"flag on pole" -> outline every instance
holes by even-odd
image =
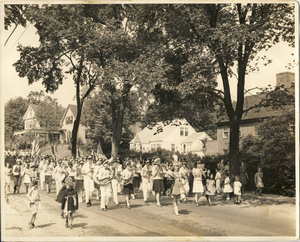
[[[38,140],[35,139],[32,143],[32,149],[31,154],[34,158],[35,156],[37,157],[39,155],[40,151],[39,143]]]
[[[104,158],[106,158],[106,156],[105,156],[100,143],[99,141],[97,148],[96,155],[97,159]]]

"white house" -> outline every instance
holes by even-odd
[[[69,142],[72,136],[73,125],[77,116],[77,105],[72,105],[70,103],[65,111],[61,121],[61,125],[63,132],[61,136],[61,141],[64,142]],[[80,124],[79,126],[77,138],[82,140],[85,144],[87,137],[86,131],[88,129],[83,125]]]
[[[144,128],[141,132],[138,133],[130,143],[130,149],[133,150],[145,152],[148,152],[159,149],[163,149],[172,151],[176,152],[185,153],[189,152],[188,147],[198,147],[200,144],[195,137],[192,142],[189,141],[185,142],[187,138],[193,136],[191,135],[197,134],[194,128],[184,119],[180,120],[174,120],[170,123],[166,125],[162,123],[158,124],[152,128],[148,127]],[[210,139],[208,135],[201,131],[201,135],[194,136],[199,138],[206,137]],[[189,151],[193,153],[193,148]]]
[[[196,132],[198,133],[194,133],[187,138],[182,142],[183,149],[183,153],[186,153],[191,152],[201,157],[205,155],[205,145],[207,140],[213,140],[204,132]]]

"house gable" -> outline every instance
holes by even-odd
[[[68,123],[69,124],[73,123],[77,116],[77,105],[73,105],[69,104],[65,111],[61,120],[61,124],[62,126],[67,125],[66,120],[64,120],[72,116],[72,120],[69,120]]]

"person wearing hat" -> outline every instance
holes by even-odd
[[[127,208],[130,209],[130,202],[129,202],[131,194],[133,194],[134,191],[133,186],[133,174],[131,170],[131,162],[129,161],[128,160],[125,164],[125,168],[122,173],[123,185],[123,189],[122,191],[125,196],[125,200]]]
[[[111,184],[112,190],[113,200],[116,206],[119,206],[118,197],[118,193],[121,192],[121,188],[120,184],[121,180],[122,166],[123,165],[119,164],[119,160],[115,157],[114,156],[111,162],[112,177]]]
[[[100,158],[101,159],[98,159],[94,166],[94,174],[93,172],[94,176],[96,172],[97,173],[103,166],[104,159]],[[96,190],[96,194],[97,200],[100,200],[100,184],[96,183],[94,179],[94,187]]]
[[[196,164],[196,168],[193,168],[192,173],[193,177],[194,175],[193,189],[193,193],[195,193],[195,199],[196,205],[198,208],[199,204],[198,202],[203,193],[204,193],[204,189],[202,181],[202,176],[206,177],[205,173],[203,170],[202,166],[201,161],[197,161]]]
[[[66,219],[66,223],[65,226],[70,228],[71,230],[73,227],[73,223],[72,225],[73,219],[73,214],[78,208],[78,196],[77,191],[74,187],[74,183],[71,177],[67,177],[65,180],[65,186],[63,186],[58,195],[56,201],[62,203],[62,204],[61,208]]]
[[[174,168],[174,172],[171,173],[171,175],[174,179],[174,182],[172,190],[173,201],[174,207],[174,211],[175,215],[179,216],[178,206],[181,193],[181,192],[184,188],[182,183],[183,175],[180,171],[179,166],[180,168],[180,164],[177,162],[173,164]]]
[[[93,169],[92,160],[92,156],[88,156],[82,168],[82,173],[84,177],[84,182],[85,196],[87,207],[91,206],[91,203],[92,193],[94,190],[94,181],[92,177],[93,177]]]
[[[61,189],[63,185],[62,181],[63,181],[65,174],[63,171],[61,163],[61,161],[59,161],[58,160],[57,165],[54,169],[53,174],[55,179],[56,189],[56,195],[58,195],[58,194]]]
[[[161,193],[163,193],[165,189],[164,186],[164,182],[163,177],[164,179],[164,173],[160,164],[161,163],[161,159],[160,158],[156,158],[153,163],[152,171],[153,181],[153,187],[152,189],[155,193],[157,205],[157,207],[161,207],[160,201]]]
[[[15,164],[12,169],[13,174],[14,186],[14,193],[19,193],[19,182],[21,170],[21,160],[19,159],[17,159]]]
[[[49,158],[46,163],[45,170],[44,169],[45,175],[45,181],[47,193],[50,193],[52,180],[52,176],[53,174],[54,168],[53,164]]]
[[[100,207],[102,211],[107,211],[109,201],[111,194],[111,180],[113,175],[111,170],[109,168],[107,159],[103,159],[102,167],[100,168],[98,173],[97,176],[98,180],[104,182],[100,184],[100,188],[101,200]]]
[[[29,204],[31,211],[31,216],[32,214],[31,220],[29,224],[29,226],[31,229],[35,227],[35,224],[34,224],[37,214],[39,206],[40,198],[38,188],[38,181],[33,181],[32,186],[27,194],[27,198],[29,199]]]
[[[152,172],[151,163],[150,159],[147,159],[143,168],[142,169],[141,174],[142,178],[142,182],[143,194],[144,202],[147,203],[150,195],[150,193],[152,189],[152,185],[151,178]]]
[[[45,190],[45,175],[46,161],[44,156],[42,156],[42,160],[39,163],[38,170],[40,177],[40,188],[41,190]]]
[[[174,183],[174,178],[172,176],[173,168],[173,164],[171,161],[167,167],[166,165],[165,177],[164,181],[165,185],[165,189],[166,189],[165,195],[169,196],[171,195],[172,187]]]
[[[76,165],[75,172],[75,188],[78,192],[79,202],[81,203],[83,202],[84,188],[84,177],[82,173],[82,168],[84,163],[83,159],[82,161],[78,161],[80,162]]]
[[[187,200],[187,198],[186,197],[189,192],[190,188],[189,186],[189,182],[190,170],[188,169],[186,160],[184,160],[182,164],[182,168],[181,166],[180,171],[183,175],[183,179],[182,181],[184,188],[185,189],[181,189],[181,201],[186,202]]]

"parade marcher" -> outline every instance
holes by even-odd
[[[215,180],[213,178],[213,174],[210,174],[210,176],[206,181],[206,194],[208,198],[207,200],[208,200],[209,205],[211,205],[211,200],[213,195],[214,197],[215,193]]]
[[[131,196],[133,200],[137,197],[136,196],[138,190],[140,186],[140,175],[141,171],[139,170],[138,169],[135,163],[132,166],[133,178],[134,176],[133,180],[133,184],[134,192]]]
[[[41,190],[45,190],[45,169],[47,165],[46,162],[45,157],[42,157],[42,160],[40,161],[38,170],[40,177],[40,188]]]
[[[57,164],[57,166],[55,167],[53,172],[55,180],[56,188],[56,195],[58,195],[58,194],[61,189],[63,185],[62,181],[64,180],[65,176],[65,174],[62,167],[61,162],[62,161],[58,161]]]
[[[203,183],[202,182],[202,178],[203,176],[206,177],[204,171],[201,166],[201,161],[197,161],[196,166],[196,168],[193,168],[192,173],[193,177],[194,175],[193,193],[195,193],[195,200],[197,208],[199,205],[198,201],[199,201],[201,196],[203,195],[204,191]]]
[[[221,175],[218,168],[215,169],[216,173],[215,177],[216,185],[216,192],[219,193],[221,192]]]
[[[229,202],[230,198],[230,195],[233,191],[232,187],[230,183],[229,173],[227,173],[229,172],[225,173],[225,178],[224,182],[223,193],[226,194],[226,198]]]
[[[241,192],[242,184],[239,180],[239,176],[235,176],[235,181],[233,185],[234,189],[234,194],[236,197],[236,203],[239,204],[241,203],[241,197],[242,193]]]
[[[25,186],[26,191],[26,195],[28,192],[29,186],[31,183],[31,177],[30,179],[31,172],[29,167],[29,163],[25,163],[24,173],[23,182]]]
[[[32,228],[36,227],[35,226],[35,224],[34,224],[37,214],[39,206],[40,200],[41,200],[39,195],[38,186],[38,181],[33,181],[32,186],[27,194],[27,198],[29,199],[29,206],[31,210],[31,216],[32,214],[31,220],[29,223],[29,227]]]
[[[181,196],[180,200],[184,202],[188,201],[187,200],[187,198],[186,198],[189,193],[190,188],[189,185],[189,178],[190,172],[187,166],[187,162],[185,160],[182,164],[182,168],[181,166],[180,171],[181,172],[183,176],[182,180],[183,186],[181,190]]]
[[[109,167],[108,164],[108,160],[106,159],[105,158],[102,164],[103,165],[100,169],[97,175],[98,180],[101,181],[100,186],[101,197],[101,201],[100,206],[102,211],[107,211],[109,200],[111,196],[111,186],[112,172]]]
[[[10,192],[10,186],[13,180],[12,179],[12,173],[13,175],[12,169],[10,163],[7,162],[6,165],[4,173],[5,173],[5,195],[8,196]],[[6,196],[7,200],[8,202],[8,199]]]
[[[84,163],[83,161],[79,161],[79,163],[76,167],[75,172],[75,189],[77,190],[79,199],[79,202],[83,202],[84,188],[84,177],[82,173],[82,167]]]
[[[264,186],[262,178],[263,180],[263,174],[260,167],[259,169],[258,167],[258,172],[255,174],[254,179],[255,184],[257,189],[256,188],[255,194],[256,196],[257,192],[259,192],[259,196],[262,196],[262,189]]]
[[[74,182],[73,182],[71,177],[67,177],[65,180],[65,186],[62,187],[61,191],[60,191],[56,201],[62,203],[62,204],[61,208],[66,219],[66,223],[65,226],[70,228],[71,230],[73,227],[73,214],[78,208],[78,196],[77,191],[74,187]]]
[[[44,172],[45,172],[45,181],[47,193],[50,193],[51,189],[52,180],[52,176],[54,169],[53,163],[52,163],[50,159],[48,160],[47,160]]]
[[[18,182],[18,187],[20,190],[22,183],[25,181],[23,181],[25,173],[25,164],[26,164],[23,157],[22,158],[22,159],[20,163],[20,176]]]
[[[17,159],[16,163],[13,167],[13,171],[14,187],[14,193],[19,193],[19,181],[21,173],[21,169],[20,164],[21,166],[21,160],[19,159]]]
[[[141,171],[142,181],[143,194],[144,202],[147,203],[149,198],[150,193],[152,189],[151,184],[151,178],[152,172],[151,165],[150,167],[151,161],[148,159],[147,159],[145,164]]]
[[[125,168],[122,173],[123,185],[123,189],[122,191],[125,196],[125,200],[126,206],[129,210],[131,208],[130,205],[130,199],[131,193],[132,195],[134,191],[133,186],[133,174],[132,174],[130,161],[127,161],[125,164]]]
[[[160,164],[161,163],[161,159],[160,158],[156,158],[153,163],[152,171],[153,179],[153,190],[155,193],[157,205],[157,207],[161,207],[160,199],[161,195],[161,193],[163,193],[165,189],[164,186],[163,177],[164,179],[164,174]]]
[[[96,163],[94,166],[94,173],[92,174],[96,175],[94,174],[99,171],[102,167],[103,169],[103,163],[104,159],[100,158]],[[101,191],[100,193],[100,184],[99,184],[94,181],[94,189],[96,189],[96,196],[98,201],[99,201],[101,196],[100,195]]]
[[[172,175],[174,179],[174,183],[172,189],[173,202],[174,206],[174,211],[175,215],[179,215],[178,207],[181,191],[181,187],[183,187],[182,180],[183,177],[182,174],[179,169],[180,166],[179,163],[175,163],[174,166],[174,171],[172,174]]]
[[[245,163],[243,162],[241,162],[240,171],[240,181],[242,185],[241,191],[241,195],[245,194],[244,193],[245,186],[247,185],[247,180],[249,179],[248,176],[246,169]]]
[[[112,175],[111,184],[112,190],[112,194],[113,200],[116,206],[119,206],[118,197],[118,193],[121,192],[120,186],[121,178],[122,168],[120,164],[119,163],[118,159],[114,157],[111,164]]]
[[[84,176],[84,181],[85,197],[86,203],[88,207],[92,205],[91,204],[92,193],[94,190],[94,181],[92,177],[93,177],[93,167],[94,169],[92,162],[92,156],[88,156],[82,168],[82,173]]]
[[[171,195],[172,187],[174,183],[174,179],[172,175],[173,171],[173,163],[170,163],[166,168],[164,181],[165,189],[165,195],[169,196]]]
[[[74,166],[72,162],[72,160],[68,163],[67,170],[68,176],[71,177],[71,178],[74,183],[75,179],[75,171]]]

